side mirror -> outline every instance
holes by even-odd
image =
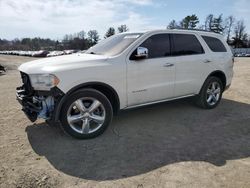
[[[137,52],[135,56],[136,59],[144,59],[148,57],[148,49],[144,47],[138,47],[137,50]]]

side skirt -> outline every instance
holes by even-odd
[[[195,96],[195,94],[190,94],[192,95],[187,95],[179,97],[178,97],[167,99],[157,101],[145,103],[142,104],[129,106],[123,109],[124,110],[136,108],[145,106],[154,104],[161,103],[169,101],[171,101],[184,98]]]

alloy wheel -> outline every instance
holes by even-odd
[[[220,98],[221,92],[221,88],[219,83],[217,82],[212,82],[209,86],[207,90],[207,96],[206,94],[207,98],[206,96],[207,103],[211,106],[215,105],[219,100]]]
[[[94,98],[90,97],[86,97],[78,99],[76,101],[71,104],[67,112],[67,119],[68,123],[72,129],[78,133],[83,134],[90,134],[98,130],[104,123],[106,115],[106,112],[104,107],[102,103],[98,100]]]

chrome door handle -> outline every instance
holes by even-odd
[[[163,65],[165,66],[163,67],[171,67],[175,65],[171,63],[167,63]]]
[[[207,59],[203,61],[205,62],[203,63],[208,63],[213,62],[211,60]]]

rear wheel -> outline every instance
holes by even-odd
[[[220,103],[223,91],[223,87],[222,83],[220,79],[216,77],[209,77],[205,82],[199,94],[196,98],[196,104],[201,107],[207,109],[212,109],[214,108]]]
[[[100,92],[96,90],[92,89],[82,89],[70,95],[68,99],[62,108],[61,113],[61,118],[60,116],[62,127],[67,133],[76,138],[82,139],[86,139],[95,137],[103,133],[108,126],[112,122],[113,112],[112,107],[107,97]]]

